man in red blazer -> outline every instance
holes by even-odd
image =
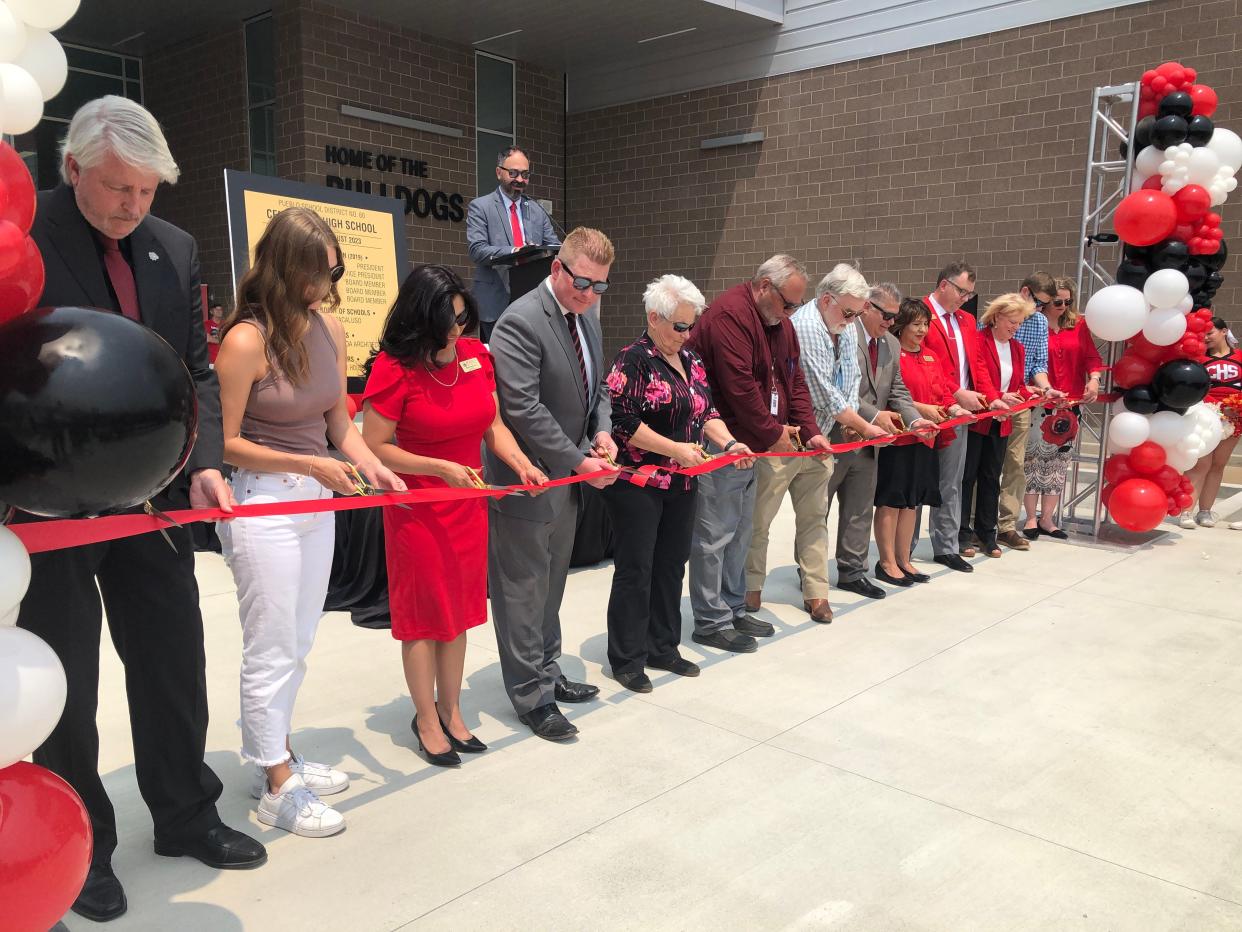
[[[956,402],[969,411],[979,411],[986,408],[1001,409],[1007,407],[980,355],[977,321],[960,307],[975,294],[976,272],[967,262],[960,260],[949,263],[940,271],[934,291],[924,299],[931,312],[931,323],[922,347],[937,357]],[[954,428],[955,437],[950,444],[938,450],[941,505],[931,511],[930,534],[935,561],[963,573],[974,569],[959,553],[962,482],[967,444],[967,425]]]

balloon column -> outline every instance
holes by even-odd
[[[1214,409],[1202,403],[1208,388],[1203,334],[1211,327],[1211,303],[1223,280],[1220,271],[1228,255],[1215,208],[1222,206],[1237,186],[1235,175],[1242,166],[1242,137],[1211,122],[1219,100],[1211,87],[1198,83],[1195,70],[1169,61],[1141,77],[1139,120],[1121,153],[1134,161],[1131,190],[1114,211],[1114,228],[1124,245],[1115,284],[1097,291],[1084,310],[1088,326],[1099,339],[1126,342],[1126,349],[1112,368],[1113,387],[1123,392],[1107,434],[1111,454],[1105,464],[1101,499],[1117,524],[1134,531],[1152,530],[1166,515],[1175,516],[1193,505],[1193,488],[1183,474],[1220,442],[1224,426]]]
[[[53,650],[36,635],[14,626],[31,574],[29,555],[16,535],[0,525],[0,807],[0,900],[6,904],[5,928],[43,932],[54,925],[73,903],[86,877],[92,850],[90,822],[80,799],[64,781],[47,770],[21,761],[45,740],[57,724],[65,702],[67,685],[63,669]]]

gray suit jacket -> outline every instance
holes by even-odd
[[[592,438],[600,431],[612,432],[610,397],[603,380],[608,368],[602,354],[602,337],[598,321],[590,313],[577,316],[582,351],[590,355],[594,376],[589,397],[585,392],[577,358],[567,324],[545,282],[509,306],[493,330],[489,347],[493,358],[502,418],[528,457],[552,479],[569,476],[590,448]],[[535,496],[510,496],[492,501],[492,506],[511,516],[538,521],[551,521],[572,490],[566,486]],[[516,484],[516,475],[488,450],[484,458],[489,481],[498,484]]]
[[[901,375],[900,366],[900,343],[893,335],[885,333],[879,342],[877,355],[878,359],[875,375],[871,374],[868,343],[869,338],[861,321],[855,321],[852,325],[859,347],[858,357],[861,371],[858,413],[870,423],[881,410],[895,410],[907,425],[920,417]],[[874,448],[863,448],[867,452],[874,455]],[[840,424],[832,432],[838,435]],[[833,437],[835,443],[840,437]]]
[[[475,264],[471,290],[478,304],[480,320],[494,323],[510,303],[509,293],[508,268],[492,268],[486,262],[510,253],[514,245],[510,218],[499,187],[491,193],[477,198],[470,203],[467,213],[467,239],[470,258]],[[526,245],[559,245],[560,241],[548,217],[540,206],[523,195],[520,206]]]

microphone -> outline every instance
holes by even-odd
[[[562,242],[568,235],[564,229],[538,201],[524,194],[522,196],[525,201],[535,204],[551,223],[559,234]]]

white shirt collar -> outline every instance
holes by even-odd
[[[544,283],[549,293],[553,297],[554,301],[562,314],[567,316],[573,312],[565,308],[558,299],[552,287],[550,277],[544,278]]]
[[[946,311],[938,302],[933,293],[929,295],[929,299],[935,312],[941,317],[950,316],[950,312]]]
[[[518,204],[520,210],[520,203],[521,195],[516,199],[510,198],[505,192],[503,188],[498,186],[497,189],[505,203],[505,208],[507,212],[509,209],[509,205]]]

